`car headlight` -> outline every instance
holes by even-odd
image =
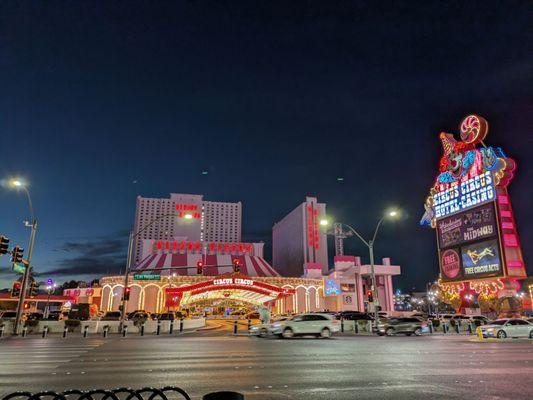
[[[276,327],[280,327],[283,325],[280,323],[275,323],[271,326]]]

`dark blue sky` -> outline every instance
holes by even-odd
[[[532,262],[533,216],[531,209],[533,106],[533,43],[531,4],[525,1],[438,2],[210,1],[194,1],[60,2],[1,2],[0,7],[0,177],[23,175],[30,181],[39,228],[34,264],[44,277],[87,279],[118,270],[124,262],[125,235],[133,221],[136,196],[167,196],[169,192],[203,193],[207,199],[244,202],[244,239],[271,241],[271,226],[308,195],[318,196],[334,219],[350,223],[369,236],[383,208],[395,204],[404,207],[408,217],[400,223],[385,225],[376,245],[377,256],[389,256],[403,268],[403,276],[397,281],[404,290],[435,278],[438,271],[434,231],[418,226],[427,192],[435,177],[440,153],[439,131],[455,132],[462,117],[472,111],[484,116],[491,124],[486,144],[500,146],[518,161],[518,172],[510,188],[526,262]],[[27,244],[28,230],[20,223],[28,214],[23,196],[0,189],[0,232],[10,236],[13,244]],[[14,276],[9,272],[7,256],[0,259],[0,286],[7,286]],[[366,250],[354,240],[346,242],[347,252],[366,256]]]

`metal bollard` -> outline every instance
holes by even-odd
[[[342,316],[340,320],[341,328],[341,333],[344,333],[344,319]]]
[[[161,327],[161,322],[159,319],[157,322],[156,333],[156,335],[160,335]]]
[[[181,318],[180,321],[179,332],[182,333],[184,329],[184,318]]]
[[[354,334],[359,334],[359,326],[356,319],[355,321],[354,319]]]
[[[174,324],[174,320],[170,320],[169,329],[169,334],[172,334],[173,332]]]
[[[238,324],[237,320],[234,321],[233,334],[237,334],[238,327],[237,324]]]
[[[4,330],[5,328],[3,324],[1,327],[0,325],[0,337],[1,339],[4,335]]]
[[[106,325],[103,329],[103,337],[106,338],[107,338],[108,334],[109,327],[107,326]]]
[[[28,329],[26,325],[24,325],[23,328],[22,333],[22,337],[26,337],[27,335],[27,331]]]
[[[248,325],[247,323],[248,332],[252,331],[251,330],[251,319],[248,319]]]
[[[68,327],[69,326],[65,326],[63,331],[62,338],[66,338],[67,337]]]
[[[87,338],[88,336],[88,332],[89,326],[87,325],[84,326],[83,334],[83,338]]]
[[[49,326],[44,326],[42,334],[42,338],[46,338],[48,333],[49,328],[47,327]]]
[[[125,324],[122,330],[122,336],[123,338],[127,337],[127,334],[128,326],[126,325]]]
[[[145,323],[142,323],[140,329],[140,336],[144,336],[145,328]]]
[[[469,322],[468,327],[469,334],[473,334],[474,329],[473,328],[473,322]]]
[[[431,333],[432,335],[434,331],[433,322],[430,318],[430,320],[428,320],[428,326],[430,335]]]
[[[446,334],[447,334],[448,330],[448,326],[447,322],[443,322],[443,333]]]
[[[460,321],[459,321],[457,322],[456,322],[455,326],[455,330],[458,335],[460,332]]]

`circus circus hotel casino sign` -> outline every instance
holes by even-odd
[[[488,132],[488,122],[478,115],[468,115],[460,124],[460,141],[451,134],[442,132],[440,138],[444,154],[440,158],[438,174],[425,203],[425,212],[420,223],[436,229],[439,264],[440,268],[439,287],[453,294],[472,293],[489,295],[510,289],[518,290],[520,286],[519,280],[527,277],[510,198],[507,189],[517,166],[514,160],[506,156],[501,148],[487,146],[484,142]]]

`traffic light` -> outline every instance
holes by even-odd
[[[0,255],[3,255],[8,253],[9,240],[10,239],[3,235],[0,235]]]
[[[368,301],[369,303],[373,303],[373,295],[372,290],[367,290],[367,295]]]
[[[233,259],[233,269],[235,273],[239,273],[240,271],[240,260],[238,259]]]
[[[35,297],[38,295],[39,289],[40,284],[36,281],[33,281],[30,286],[29,293],[29,297]]]
[[[11,262],[14,263],[18,264],[22,262],[23,255],[24,249],[18,245],[13,248],[12,253]]]
[[[203,275],[203,270],[204,262],[201,260],[200,259],[197,263],[197,275]]]
[[[124,292],[124,300],[129,301],[130,297],[131,289],[131,287],[126,287],[126,288]]]
[[[13,284],[11,292],[11,297],[18,297],[20,296],[21,282],[17,281],[16,280]]]

